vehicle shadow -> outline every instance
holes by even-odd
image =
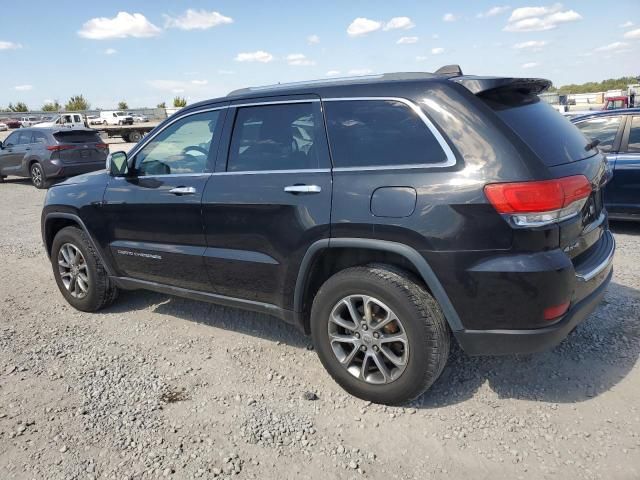
[[[453,342],[449,361],[442,375],[429,391],[411,403],[412,407],[429,409],[460,403],[470,399],[483,389],[488,389],[480,396],[491,399],[493,391],[498,397],[560,403],[573,403],[587,400],[609,390],[624,378],[632,370],[640,354],[640,326],[637,313],[640,309],[640,291],[613,282],[598,309],[559,345],[550,351],[520,356],[469,357]],[[292,326],[271,316],[146,291],[123,292],[119,301],[106,311],[116,313],[149,310],[157,313],[286,344],[298,348],[310,348],[311,339]]]
[[[509,398],[558,403],[573,403],[587,400],[609,390],[627,376],[638,360],[640,353],[640,324],[637,313],[640,309],[640,291],[613,282],[609,287],[603,301],[596,311],[580,325],[559,345],[550,351],[535,354],[518,356],[469,357],[455,344],[444,373],[428,392],[413,402],[415,407],[428,409],[462,402],[474,396],[479,390],[486,389],[485,397],[491,398],[493,391],[500,398]]]
[[[311,339],[299,331],[296,327],[269,315],[187,299],[141,290],[131,292],[126,291],[121,292],[119,300],[106,311],[117,313],[151,309],[154,313],[171,316],[213,327],[262,338],[274,342],[281,342],[299,348],[308,348],[311,344]]]

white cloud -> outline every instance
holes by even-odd
[[[511,9],[511,7],[507,5],[503,5],[505,6],[495,6],[484,12],[477,14],[478,19],[479,18],[486,18],[496,16],[506,12],[507,11]]]
[[[161,34],[161,29],[156,26],[147,20],[145,16],[139,13],[132,14],[125,12],[119,12],[114,18],[101,17],[91,19],[85,23],[82,28],[78,33],[82,37],[89,39],[99,40],[117,38],[135,37],[140,38],[155,36]]]
[[[164,15],[166,28],[176,28],[184,30],[194,30],[196,29],[203,30],[215,27],[220,25],[233,23],[233,19],[223,15],[216,11],[212,11],[189,9],[181,15],[176,17],[172,17],[168,15]]]
[[[438,55],[444,53],[444,48],[438,47],[431,49],[431,53],[434,55]]]
[[[423,55],[419,56],[416,56],[416,61],[424,61],[428,59],[428,57]]]
[[[357,17],[359,18],[354,19],[347,29],[347,34],[352,37],[360,36],[365,35],[374,31],[378,30],[382,27],[382,23],[378,21],[373,20],[362,17]]]
[[[314,45],[320,43],[320,38],[318,35],[314,34],[307,36],[307,43],[310,45]]]
[[[448,22],[452,22],[457,21],[460,17],[451,13],[446,13],[443,17],[443,21]]]
[[[113,48],[109,48],[104,51],[105,56],[106,55],[113,55],[117,53],[117,50]]]
[[[195,79],[190,82],[194,85],[202,86],[208,84],[208,80],[201,80]]]
[[[582,16],[577,12],[573,10],[563,10],[562,4],[558,3],[550,6],[526,7],[516,8],[512,13],[506,25],[503,30],[513,32],[544,31],[554,29],[560,24],[581,20]]]
[[[637,29],[626,32],[624,35],[624,38],[629,39],[640,39],[640,29]]]
[[[406,17],[394,17],[384,24],[383,30],[387,31],[390,30],[401,29],[406,30],[415,27],[415,25],[411,19],[412,18]]]
[[[414,36],[408,36],[406,37],[402,37],[395,42],[398,44],[413,44],[418,42],[419,38],[420,37]]]
[[[286,58],[289,65],[296,66],[311,66],[315,65],[315,61],[309,59],[303,54],[289,54]]]
[[[535,51],[539,51],[549,42],[541,40],[537,41],[533,40],[535,41],[528,41],[514,44],[513,47],[515,49],[525,49]]]
[[[338,70],[329,70],[326,74],[326,76],[335,76],[340,75],[341,72]]]
[[[534,68],[540,65],[536,62],[527,62],[529,63],[524,63],[521,67],[521,68],[526,69]]]
[[[23,48],[21,44],[8,41],[0,41],[0,50],[7,50],[18,49]]]
[[[355,68],[357,69],[352,69],[348,71],[348,75],[356,75],[354,76],[363,75],[367,75],[372,73],[372,70],[367,68]]]
[[[608,52],[617,51],[623,49],[624,49],[629,46],[629,44],[625,42],[613,42],[613,43],[603,46],[599,47],[595,49],[595,52]]]
[[[247,52],[239,53],[235,58],[236,61],[241,62],[253,62],[268,63],[273,60],[273,55],[267,52],[260,50],[253,52]]]
[[[34,86],[26,84],[28,85],[19,85],[14,87],[15,90],[18,91],[29,91],[33,89],[33,87]]]
[[[625,23],[619,25],[620,28],[629,28],[633,26],[634,26],[634,22],[630,21],[626,21]]]

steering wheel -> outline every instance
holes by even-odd
[[[198,146],[187,146],[182,150],[182,154],[186,154],[186,152],[193,150],[201,153],[206,156],[208,156],[209,151],[202,147]]]

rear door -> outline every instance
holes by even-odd
[[[312,243],[329,237],[332,184],[328,149],[319,99],[314,96],[296,96],[233,102],[230,109],[224,135],[228,145],[219,153],[215,172],[204,193],[203,212],[207,245],[205,260],[213,291],[223,295],[272,304],[291,310],[294,287],[302,258]]]
[[[615,158],[614,175],[606,190],[606,200],[607,206],[614,214],[631,215],[640,215],[640,116],[626,116],[626,122],[619,151]]]
[[[177,116],[132,152],[133,170],[128,176],[112,178],[105,192],[103,207],[107,222],[107,235],[111,254],[121,276],[195,290],[207,290],[209,283],[202,259],[206,246],[201,213],[202,194],[211,174],[226,110],[220,107],[210,107]]]

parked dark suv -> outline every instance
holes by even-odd
[[[465,76],[450,66],[432,74],[389,74],[371,77],[243,89],[222,98],[191,105],[161,124],[127,155],[118,151],[110,156],[110,170],[73,178],[49,190],[42,216],[42,234],[61,293],[77,310],[94,311],[111,304],[119,289],[146,289],[258,311],[284,319],[310,334],[321,361],[335,380],[354,396],[393,405],[417,397],[438,378],[447,360],[452,335],[468,354],[529,353],[554,346],[594,310],[611,278],[614,244],[600,194],[609,172],[603,157],[576,128],[535,95],[551,85],[547,80]]]
[[[67,177],[97,170],[104,170],[109,149],[96,131],[91,129],[47,128],[34,127],[21,129],[10,134],[4,142],[0,142],[0,184],[8,176],[30,177],[34,186],[38,188],[47,188],[53,178]]]

